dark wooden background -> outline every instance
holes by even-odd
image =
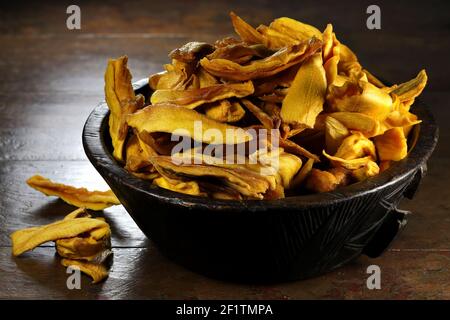
[[[366,28],[366,8],[372,2],[323,0],[319,1],[169,1],[77,1],[82,13],[81,30],[69,31],[66,27],[68,1],[38,1],[31,3],[16,0],[0,6],[0,298],[67,298],[106,299],[115,298],[254,299],[343,298],[386,299],[450,298],[450,215],[449,124],[450,120],[449,89],[450,7],[447,1],[377,1],[382,13],[382,30],[371,31]],[[407,227],[388,252],[378,259],[362,257],[345,267],[316,279],[269,286],[250,286],[213,280],[191,272],[168,261],[140,231],[121,206],[103,212],[113,230],[114,262],[110,277],[103,284],[91,285],[87,277],[83,277],[81,290],[67,290],[66,285],[67,274],[54,253],[52,245],[43,246],[19,258],[12,258],[9,234],[16,229],[49,223],[61,218],[74,208],[54,198],[47,198],[26,186],[25,181],[31,175],[39,173],[52,179],[74,185],[105,189],[105,184],[86,159],[81,144],[81,129],[90,111],[103,97],[103,74],[108,58],[126,54],[135,80],[160,70],[170,50],[192,40],[211,41],[233,33],[227,13],[234,10],[255,25],[270,22],[274,17],[289,16],[313,24],[323,29],[327,22],[332,22],[340,40],[352,47],[367,68],[391,82],[399,82],[410,79],[422,68],[426,68],[431,80],[422,98],[432,110],[440,126],[440,142],[429,164],[429,172],[414,200],[402,202],[402,208],[413,212]],[[366,285],[366,267],[374,263],[381,267],[381,290],[367,290]]]

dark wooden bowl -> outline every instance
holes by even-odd
[[[411,150],[408,156],[374,178],[326,193],[298,196],[272,201],[220,201],[181,194],[157,187],[132,175],[113,159],[111,143],[108,131],[108,119],[109,111],[105,103],[99,104],[88,117],[83,133],[83,145],[88,158],[106,181],[139,227],[168,257],[186,267],[207,275],[235,281],[260,282],[288,281],[316,276],[339,267],[362,254],[375,258],[385,250],[406,221],[406,212],[397,209],[398,202],[404,197],[412,198],[426,170],[426,164],[437,142],[438,129],[431,114],[421,102],[417,101],[412,110],[423,121],[412,130],[410,142]],[[149,96],[151,92],[146,79],[134,84],[136,92]]]

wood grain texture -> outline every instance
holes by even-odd
[[[391,299],[449,298],[450,260],[450,193],[448,189],[450,150],[449,110],[448,53],[450,48],[449,1],[377,1],[382,11],[382,30],[370,31],[365,27],[366,9],[372,1],[256,1],[118,1],[77,1],[82,10],[82,30],[68,31],[65,24],[67,2],[40,1],[31,3],[25,1],[1,2],[0,7],[0,136],[0,299],[21,298],[133,299],[144,298],[218,299],[222,298],[285,299],[336,298]],[[366,67],[390,82],[402,82],[412,77],[422,68],[426,68],[430,79],[423,98],[435,115],[440,128],[440,141],[429,164],[428,174],[414,200],[402,202],[402,209],[413,211],[406,228],[388,252],[374,260],[364,257],[334,272],[315,279],[271,286],[252,286],[221,282],[195,274],[168,261],[140,231],[121,206],[108,209],[103,213],[113,228],[114,262],[110,278],[100,285],[90,285],[87,277],[83,277],[82,290],[68,290],[65,285],[67,276],[50,243],[19,258],[11,257],[9,234],[16,229],[49,223],[60,218],[74,208],[61,201],[46,197],[28,187],[24,180],[37,172],[54,180],[85,187],[105,189],[106,185],[87,161],[81,145],[81,131],[88,113],[103,97],[103,72],[108,58],[127,54],[135,81],[161,69],[169,61],[168,52],[190,40],[211,41],[233,33],[227,13],[233,9],[254,25],[270,22],[275,17],[288,16],[317,25],[323,29],[328,22],[332,22],[339,38],[356,52]],[[366,266],[377,263],[382,269],[382,289],[372,291],[365,288]]]
[[[8,248],[0,248],[2,287],[0,298],[53,299],[75,298],[80,299],[239,299],[245,298],[258,299],[303,299],[320,298],[353,299],[357,298],[370,299],[416,299],[431,298],[450,299],[450,286],[448,280],[450,260],[450,250],[434,251],[389,251],[381,258],[374,260],[363,257],[341,269],[314,279],[276,285],[244,285],[210,279],[180,267],[163,257],[153,245],[148,248],[130,248],[114,249],[114,262],[107,280],[97,285],[91,285],[89,277],[83,276],[80,290],[68,290],[66,284],[68,275],[59,263],[59,258],[55,256],[53,248],[39,248],[18,258],[12,258]],[[375,263],[380,266],[382,273],[381,290],[368,290],[366,284],[367,275],[366,270],[368,266]]]

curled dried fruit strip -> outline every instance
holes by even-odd
[[[234,28],[236,32],[245,43],[250,44],[258,44],[262,43],[262,35],[254,28],[247,23],[233,12],[230,12],[230,17]]]
[[[279,146],[283,148],[284,148],[285,151],[293,154],[296,155],[303,156],[312,159],[317,162],[321,162],[318,156],[310,152],[296,143],[288,139],[281,139],[280,137]]]
[[[224,99],[235,97],[241,98],[250,95],[255,91],[251,81],[246,81],[248,82],[241,83],[219,84],[196,89],[180,90],[158,90],[153,93],[151,97],[151,104],[159,104],[164,103],[182,106],[189,109],[193,109],[203,104],[213,102]]]
[[[109,230],[109,225],[105,222],[97,219],[87,218],[79,218],[75,219],[71,219],[58,221],[42,227],[35,227],[14,232],[11,236],[13,247],[13,255],[16,256],[20,255],[25,252],[31,250],[45,242],[58,240],[58,239],[74,237],[83,233],[91,231],[95,229],[106,228]]]
[[[201,196],[206,196],[206,194],[200,191],[200,187],[196,181],[185,181],[170,179],[170,180],[163,177],[160,177],[153,180],[153,183],[158,186],[166,189],[185,194]]]
[[[27,184],[31,187],[49,196],[56,196],[70,204],[79,207],[85,207],[94,210],[102,210],[113,205],[118,205],[121,203],[111,190],[105,191],[90,191],[85,188],[78,188],[58,183],[53,182],[50,180],[39,175],[35,175],[27,180]]]
[[[276,74],[296,64],[300,63],[313,54],[322,47],[321,41],[314,38],[313,39],[288,47],[282,48],[269,57],[263,59],[252,61],[246,65],[240,65],[231,61],[223,59],[214,59],[210,60],[206,58],[200,59],[200,64],[211,74],[227,79],[239,81],[244,81],[252,79],[268,77]]]
[[[349,170],[355,170],[367,165],[367,163],[373,159],[372,156],[366,156],[361,158],[351,159],[349,160],[327,154],[325,150],[324,149],[323,153],[330,161],[333,166],[338,167],[342,167]]]
[[[156,168],[162,175],[177,179],[184,176],[185,177],[197,178],[202,177],[213,177],[222,181],[226,185],[231,187],[243,195],[255,199],[263,199],[265,194],[271,186],[274,186],[275,184],[270,177],[261,175],[245,167],[245,165],[233,165],[229,167],[203,164],[175,164],[170,157],[158,156],[153,159]]]
[[[419,96],[425,87],[428,79],[425,70],[421,70],[417,76],[413,79],[407,82],[401,84],[397,86],[395,86],[391,93],[397,95],[400,99],[401,102],[405,101],[412,100]]]
[[[296,76],[283,101],[281,112],[281,116],[284,122],[297,125],[303,125],[310,128],[314,127],[317,115],[322,111],[327,87],[325,72],[322,65],[322,57],[321,53],[317,53],[304,62],[298,71]]]
[[[114,150],[113,155],[117,160],[122,161],[123,159],[123,149],[127,133],[127,125],[125,121],[125,116],[143,106],[144,101],[142,96],[136,97],[131,82],[131,74],[127,67],[128,58],[124,56],[117,59],[113,59],[109,60],[105,74],[105,96],[107,104],[110,110],[109,123],[109,129]]]
[[[176,60],[189,63],[194,61],[210,53],[214,50],[213,46],[207,43],[201,42],[189,42],[181,47],[176,49],[169,53],[169,57]]]
[[[108,277],[109,273],[108,269],[102,264],[99,264],[88,262],[65,258],[61,260],[61,264],[66,267],[79,267],[80,271],[88,275],[93,279],[92,283],[95,284],[100,282]]]
[[[213,120],[204,115],[192,110],[185,108],[167,105],[153,105],[145,108],[127,117],[129,125],[141,132],[145,131],[149,133],[156,132],[165,132],[173,134],[186,135],[196,140],[197,139],[207,143],[225,143],[225,139],[228,144],[239,143],[250,141],[252,137],[242,129]],[[220,131],[221,135],[213,136],[205,135],[205,132],[210,129],[215,129]],[[197,130],[196,123],[201,124],[201,128]],[[229,138],[226,138],[228,129]]]

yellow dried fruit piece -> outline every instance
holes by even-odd
[[[229,144],[236,144],[246,142],[252,140],[252,136],[241,128],[236,127],[213,120],[202,114],[190,109],[168,105],[153,105],[142,109],[135,113],[128,116],[127,119],[129,125],[141,132],[153,133],[154,132],[164,132],[181,135],[185,134],[197,141],[201,141],[208,143],[224,144],[225,142]],[[206,135],[204,133],[211,129],[217,129],[221,134],[216,136]],[[196,127],[200,124],[201,128]]]
[[[375,137],[374,139],[376,147],[379,157],[380,161],[387,161],[391,160],[394,161],[398,161],[406,157],[407,153],[407,141],[405,137],[404,132],[402,128],[397,127],[388,130],[381,135]]]
[[[377,78],[371,73],[368,70],[364,69],[361,71],[366,75],[368,82],[374,85],[379,88],[385,88],[386,86]]]
[[[230,12],[230,17],[235,31],[245,43],[250,44],[258,44],[262,43],[262,35],[254,28],[247,23],[233,12]]]
[[[114,150],[113,155],[117,160],[122,161],[123,159],[123,149],[128,129],[125,119],[126,115],[135,111],[144,105],[144,101],[142,96],[137,98],[134,93],[131,82],[131,74],[127,67],[128,57],[124,56],[117,59],[113,59],[109,60],[105,74],[105,96],[107,104],[110,110],[109,123],[109,129]]]
[[[149,84],[152,90],[167,89],[183,89],[186,83],[192,74],[193,68],[191,64],[180,61],[174,60],[173,59],[172,64],[168,64],[164,65],[165,71],[151,75],[149,78]]]
[[[220,166],[200,164],[177,164],[173,163],[171,157],[159,156],[154,158],[154,164],[157,170],[164,176],[176,179],[180,177],[180,176],[196,178],[203,177],[214,177],[221,180],[227,186],[231,187],[243,195],[255,199],[263,199],[264,195],[275,182],[272,181],[274,177],[260,175],[260,174],[246,168],[245,165],[240,165]]]
[[[300,158],[292,154],[286,153],[284,152],[279,155],[279,165],[278,174],[280,175],[282,184],[284,188],[288,188],[290,185],[294,177],[300,169],[302,165],[302,162]]]
[[[301,40],[305,40],[310,38],[315,37],[322,40],[322,33],[318,29],[311,25],[303,23],[291,18],[285,17],[275,19],[270,25],[269,28],[276,30],[281,33],[289,36],[295,39]]]
[[[212,75],[207,72],[204,68],[200,67],[199,66],[197,73],[198,78],[199,82],[199,87],[201,88],[210,87],[219,83],[219,81]]]
[[[335,156],[347,160],[351,160],[365,156],[370,156],[374,159],[376,159],[376,155],[375,146],[373,142],[369,139],[365,137],[362,133],[358,132],[354,132],[354,133],[344,139],[336,152]]]
[[[80,271],[88,275],[93,279],[92,283],[95,284],[100,282],[108,277],[109,273],[108,269],[102,264],[98,264],[94,263],[65,258],[61,260],[61,264],[66,267],[79,267]]]
[[[245,115],[245,111],[239,102],[235,101],[230,102],[229,100],[224,100],[217,102],[207,106],[205,109],[205,115],[210,118],[216,121],[223,122],[230,122],[228,123],[236,122],[242,119]]]
[[[128,141],[127,144],[125,154],[126,152],[126,160],[125,169],[134,172],[151,165],[151,163],[149,155],[146,155],[144,151],[141,147],[137,136],[133,135]]]
[[[369,138],[374,136],[380,134],[381,129],[379,121],[376,120],[369,116],[365,114],[354,112],[335,112],[328,115],[334,118],[340,122],[348,129],[362,132],[365,136]]]
[[[327,154],[325,150],[324,149],[323,153],[330,161],[331,164],[335,167],[341,167],[345,168],[349,170],[355,170],[360,168],[366,165],[368,162],[373,160],[373,156],[365,156],[365,157],[348,160]]]
[[[308,190],[319,193],[332,191],[337,188],[338,182],[335,176],[330,172],[317,169],[313,168],[310,172],[306,180],[305,186]]]
[[[179,48],[175,49],[169,53],[169,57],[176,60],[188,63],[193,62],[206,55],[210,53],[214,50],[213,46],[207,43],[201,42],[197,42],[189,42]]]
[[[95,229],[107,228],[109,231],[109,225],[105,222],[97,219],[87,218],[78,218],[74,219],[62,220],[44,226],[31,228],[27,229],[19,230],[11,234],[11,237],[13,245],[13,255],[17,256],[38,246],[49,241],[53,241],[64,238],[68,238],[77,236],[83,233],[92,231]]]
[[[231,80],[242,81],[272,76],[296,64],[300,63],[320,49],[322,44],[318,39],[312,39],[308,41],[288,47],[283,47],[270,56],[263,59],[255,60],[245,65],[241,65],[225,59],[214,59],[210,60],[206,58],[200,59],[200,65],[210,73],[216,76]]]
[[[31,187],[49,196],[56,196],[60,198],[64,201],[72,205],[79,207],[85,207],[94,210],[102,210],[113,205],[119,205],[120,201],[111,190],[105,191],[90,191],[85,188],[75,188],[75,187],[53,182],[48,179],[38,175],[35,175],[27,180],[27,184]]]
[[[334,155],[344,139],[351,134],[349,131],[340,121],[332,117],[328,116],[325,119],[325,139],[326,149],[327,153]]]
[[[300,40],[293,38],[274,29],[263,25],[261,25],[256,29],[262,36],[262,42],[267,48],[276,50],[287,46],[291,46],[300,42]]]
[[[327,100],[328,105],[335,111],[346,112],[356,112],[368,115],[376,120],[383,121],[393,109],[393,102],[391,96],[383,90],[380,89],[368,82],[361,80],[352,80],[347,82],[342,86],[331,85],[328,89]]]
[[[318,156],[310,152],[296,143],[288,139],[284,139],[280,138],[279,142],[279,146],[285,150],[286,152],[312,159],[317,162],[321,162]]]
[[[376,162],[372,161],[369,161],[362,167],[352,171],[352,176],[358,180],[359,181],[363,181],[369,178],[379,174],[380,170],[380,169]]]
[[[409,81],[393,87],[395,88],[390,93],[397,95],[400,99],[400,101],[404,101],[413,100],[418,96],[419,96],[425,87],[427,83],[427,75],[425,70],[421,70],[417,76],[413,79]]]
[[[185,194],[201,196],[206,196],[206,194],[200,191],[200,188],[197,182],[193,181],[185,181],[170,179],[170,181],[164,177],[160,177],[153,180],[153,183],[158,186],[162,188]]]
[[[322,58],[321,53],[317,53],[304,62],[298,71],[296,76],[283,101],[281,111],[281,116],[284,122],[291,124],[302,125],[310,128],[314,127],[317,115],[323,110],[323,106],[327,84],[325,73],[322,64]]]
[[[305,180],[307,178],[313,167],[314,161],[315,163],[314,159],[308,159],[306,163],[302,166],[297,175],[293,178],[289,187],[289,189],[294,189],[300,186]]]
[[[273,129],[274,127],[274,122],[272,118],[260,108],[248,100],[246,99],[242,99],[242,102],[247,109],[257,118],[266,129]]]
[[[224,99],[235,97],[241,98],[250,95],[255,91],[251,81],[246,81],[248,82],[241,83],[219,84],[197,89],[177,90],[158,90],[153,93],[151,97],[151,103],[155,105],[163,103],[179,105],[189,109],[193,109],[203,104],[213,102]]]
[[[357,57],[353,51],[347,46],[341,43],[340,42],[339,48],[340,46],[339,53],[338,74],[342,74],[347,77],[356,76],[360,75],[362,71],[362,68],[358,61]]]

